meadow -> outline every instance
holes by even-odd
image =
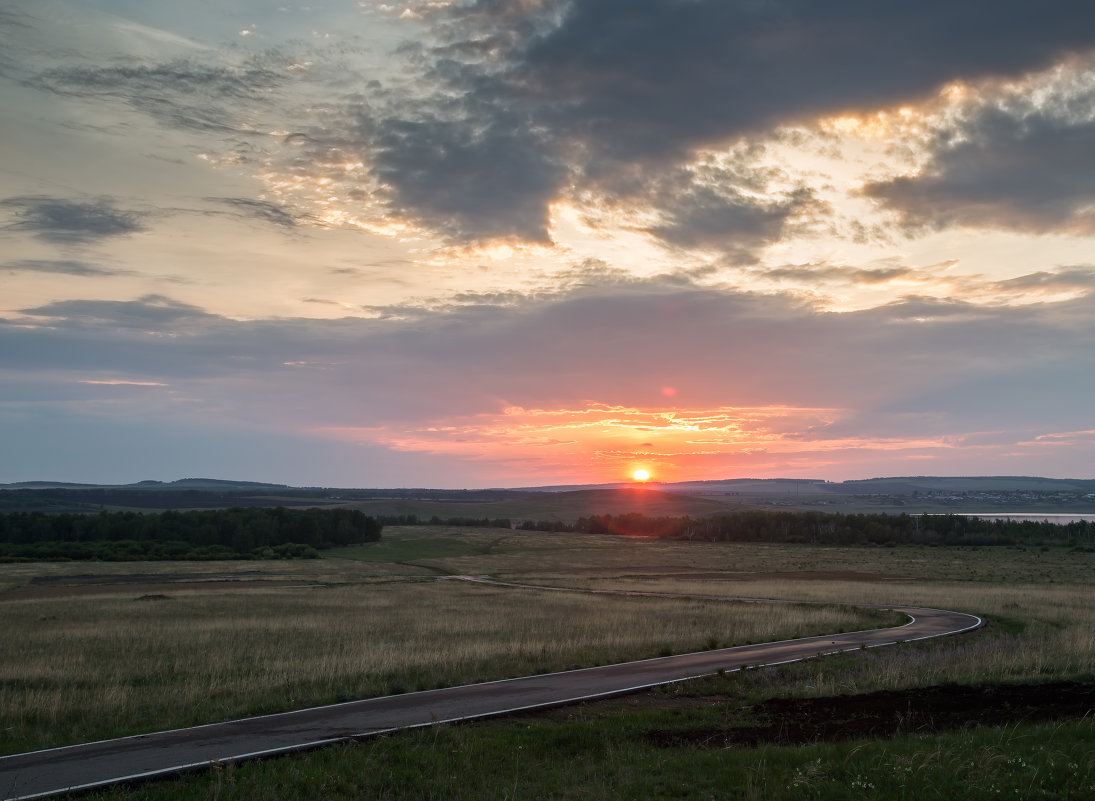
[[[762,608],[755,605],[539,592],[438,579],[444,562],[489,558],[498,535],[402,537],[397,530],[382,543],[349,549],[373,561],[336,558],[295,562],[297,572],[285,573],[284,563],[219,563],[215,566],[192,564],[180,575],[178,563],[101,564],[89,576],[87,563],[3,566],[9,589],[0,595],[0,619],[5,635],[0,664],[0,752],[8,753],[367,697],[631,660],[747,642],[858,628],[887,622],[886,617],[836,605]]]
[[[957,609],[986,616],[987,626],[973,634],[722,676],[548,713],[398,734],[301,756],[222,768],[205,774],[97,793],[102,798],[638,798],[1095,798],[1095,723],[1078,715],[1042,722],[1007,701],[1005,713],[983,726],[908,726],[917,698],[950,686],[975,695],[1068,680],[1083,688],[1095,683],[1095,555],[1054,549],[845,548],[669,542],[575,535],[423,527],[387,528],[381,542],[332,551],[310,562],[145,565],[29,564],[0,566],[0,616],[7,636],[0,653],[0,748],[13,751],[360,697],[879,624],[879,619],[844,602],[917,604]],[[904,729],[847,740],[823,734],[802,743],[739,738],[743,733],[809,716],[805,705],[780,714],[765,703],[810,704],[839,695],[876,700],[898,692],[909,692]],[[536,592],[446,580],[456,573],[547,585],[780,598],[809,605],[760,606],[720,601]],[[116,576],[123,570],[139,575],[127,583]],[[849,713],[847,734],[859,725]]]

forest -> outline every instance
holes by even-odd
[[[241,507],[215,510],[169,511],[153,514],[133,512],[101,512],[97,514],[47,514],[32,512],[0,514],[0,557],[1,561],[102,559],[112,561],[180,559],[315,558],[322,549],[380,540],[382,522],[357,510],[312,508],[306,509]]]
[[[832,545],[897,545],[901,544],[959,546],[1027,545],[1039,546],[1064,545],[1086,550],[1095,546],[1095,522],[1081,520],[1068,523],[1025,520],[1001,520],[949,514],[934,515],[850,514],[814,512],[737,511],[703,518],[677,517],[648,517],[641,514],[601,515],[580,518],[570,530],[588,533],[710,541],[802,543]]]

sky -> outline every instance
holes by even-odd
[[[206,477],[332,487],[513,487],[624,481],[640,468],[657,481],[785,477],[839,480],[880,476],[1030,475],[1095,478],[1095,5],[1087,0],[826,0],[307,0],[0,0],[0,482],[43,480],[107,483]]]

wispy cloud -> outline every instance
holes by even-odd
[[[127,387],[131,386],[140,387],[165,387],[169,385],[163,382],[130,380],[120,379],[85,379],[78,382],[82,384],[102,386],[123,386]]]
[[[0,208],[9,210],[9,223],[4,227],[10,231],[27,232],[40,239],[59,244],[79,244],[138,233],[144,230],[141,213],[116,208],[113,200],[103,199],[93,202],[79,201],[47,196],[16,196],[0,201]]]
[[[206,200],[216,203],[225,205],[235,210],[241,217],[250,218],[284,228],[294,228],[297,224],[297,220],[280,205],[267,201],[236,197],[238,198],[206,198]]]
[[[27,259],[0,263],[0,271],[66,275],[81,277],[107,277],[123,275],[133,275],[134,271],[105,267],[77,260],[65,259],[52,260],[48,259]]]
[[[240,104],[256,104],[288,78],[287,73],[272,68],[266,59],[256,56],[235,65],[212,64],[183,59],[166,63],[132,64],[112,66],[86,65],[59,67],[44,71],[30,82],[39,89],[75,97],[118,101],[150,115],[167,126],[225,133],[255,133],[255,127],[247,122],[248,114],[241,114]]]
[[[881,298],[896,296],[906,301],[959,298],[966,304],[1018,306],[1085,297],[1095,292],[1095,267],[1076,265],[1040,271],[1003,279],[983,274],[964,273],[957,270],[958,261],[951,261],[916,267],[890,263],[882,265],[861,267],[847,264],[805,264],[749,270],[750,280],[760,285],[773,285],[784,290],[796,290],[808,295],[817,308],[846,311],[877,306]]]
[[[48,320],[54,325],[61,324],[71,328],[98,327],[105,331],[119,329],[157,330],[171,336],[176,336],[184,332],[188,326],[207,324],[222,318],[207,313],[197,307],[179,302],[161,295],[151,295],[132,301],[114,301],[80,300],[59,301],[39,307],[27,308],[20,310],[23,315]]]

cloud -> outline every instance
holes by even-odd
[[[25,231],[45,241],[60,244],[79,244],[137,233],[146,230],[141,222],[143,214],[117,209],[111,200],[105,198],[93,203],[38,195],[13,197],[0,201],[0,208],[10,209],[11,222],[6,226],[6,230]]]
[[[86,65],[58,67],[44,71],[28,82],[34,87],[58,94],[75,97],[116,100],[148,114],[167,126],[225,133],[254,133],[253,125],[247,122],[249,115],[241,113],[241,106],[251,106],[265,99],[271,91],[284,83],[288,75],[271,67],[269,60],[260,56],[253,56],[236,65],[201,63],[187,58],[164,63],[130,64],[115,66]]]
[[[853,284],[876,285],[917,276],[920,271],[908,266],[894,265],[882,267],[860,268],[823,264],[789,265],[767,269],[762,272],[763,277],[773,280],[786,280],[816,284],[834,282]]]
[[[1083,297],[1095,293],[1095,268],[1084,265],[1071,265],[1002,279],[991,275],[957,272],[958,261],[953,260],[922,266],[911,266],[885,260],[874,265],[863,267],[844,264],[818,263],[790,265],[768,268],[751,268],[746,273],[752,281],[772,285],[784,291],[810,292],[817,307],[868,308],[895,297],[912,306],[929,299],[942,300],[961,297],[963,307],[974,304],[988,306],[1020,306]]]
[[[784,298],[694,288],[655,280],[602,288],[588,287],[502,306],[471,304],[405,319],[279,320],[235,321],[157,295],[130,301],[65,301],[25,310],[19,329],[6,326],[6,335],[30,338],[24,345],[4,350],[46,367],[31,343],[37,339],[69,342],[72,356],[65,366],[90,361],[122,372],[132,356],[168,375],[177,363],[187,372],[207,370],[218,376],[228,363],[259,381],[280,381],[285,363],[343,365],[340,369],[290,393],[310,396],[321,417],[323,407],[352,409],[352,421],[499,411],[507,406],[575,408],[588,400],[610,405],[709,408],[783,405],[804,408],[856,408],[937,388],[974,385],[985,376],[1010,376],[1036,365],[1061,372],[1062,386],[1094,381],[1092,298],[1013,309],[974,306],[954,301],[915,299],[861,312],[820,314]],[[956,402],[938,394],[929,406],[946,407]],[[660,391],[668,385],[677,391],[671,399]]]
[[[1089,106],[1080,118],[1068,107],[1056,104],[1035,108],[1012,108],[993,105],[981,109],[960,124],[937,135],[927,163],[918,174],[868,183],[862,194],[899,213],[905,227],[914,229],[968,226],[1043,233],[1050,232],[1095,234],[1095,119],[1091,119]]]
[[[2,8],[0,12],[0,30],[6,37],[5,46],[0,53],[0,75],[17,75],[21,65],[21,60],[15,52],[16,48],[12,46],[8,46],[8,42],[18,41],[25,38],[30,28],[26,12],[20,9]]]
[[[241,216],[255,219],[284,228],[294,228],[297,223],[296,218],[279,205],[271,202],[246,198],[222,198],[210,197],[205,200],[226,205],[236,210]]]
[[[84,277],[105,277],[123,275],[133,275],[133,271],[106,268],[77,260],[65,259],[56,260],[40,259],[27,259],[3,263],[0,263],[0,270],[5,270],[11,272],[23,272],[57,274]]]
[[[64,325],[77,329],[89,326],[128,329],[153,330],[176,336],[191,325],[205,326],[212,321],[224,319],[205,312],[197,307],[179,302],[160,295],[148,295],[137,300],[126,301],[71,300],[53,302],[40,307],[21,309],[20,313],[33,317],[48,319],[52,325]]]
[[[522,136],[499,118],[484,128],[463,122],[428,118],[413,120],[388,120],[372,142],[376,176],[391,186],[391,211],[454,238],[471,240],[516,237],[530,241],[547,242],[547,203],[557,195],[567,172],[551,158],[546,147],[532,136]]]
[[[583,464],[614,464],[644,451],[684,469],[727,470],[730,464],[784,473],[799,458],[804,468],[877,459],[961,453],[965,438],[991,431],[1012,444],[1060,431],[1090,429],[1090,398],[1095,391],[1095,301],[1090,297],[1010,309],[917,298],[861,312],[821,314],[784,298],[707,290],[662,280],[581,288],[500,306],[470,304],[407,318],[231,320],[158,295],[127,301],[66,301],[33,308],[0,325],[0,368],[20,374],[20,402],[73,404],[85,414],[223,425],[440,455],[451,459],[534,466],[556,474]],[[168,385],[154,400],[139,392],[112,394],[87,380]]]
[[[671,200],[667,198],[654,206],[662,210],[667,222],[652,226],[650,231],[670,244],[687,248],[714,248],[737,255],[742,260],[749,258],[748,249],[770,243],[782,237],[793,217],[809,214],[824,213],[825,204],[818,201],[811,190],[803,188],[772,202],[750,198],[734,190],[716,186],[691,187]]]
[[[1095,268],[1087,266],[1072,266],[1053,271],[1041,271],[999,282],[998,287],[1017,292],[1076,291],[1086,294],[1095,290]]]
[[[584,0],[516,5],[484,1],[453,5],[431,16],[440,44],[415,51],[425,84],[437,89],[413,99],[397,94],[359,106],[343,126],[390,193],[394,210],[455,238],[514,237],[543,241],[546,207],[560,194],[583,191],[610,197],[631,195],[653,174],[677,168],[703,147],[722,147],[742,136],[770,135],[775,128],[846,110],[883,107],[925,96],[951,80],[1020,75],[1095,44],[1095,8],[1082,0],[1054,0],[1034,13],[1021,0],[973,0],[959,4],[938,0],[918,4],[818,3],[808,0],[730,3],[713,0]],[[724,225],[723,239],[746,238],[752,225],[771,235],[791,211],[783,204],[698,189],[685,197],[683,208],[666,207],[670,220],[655,232],[681,244],[709,242]]]

